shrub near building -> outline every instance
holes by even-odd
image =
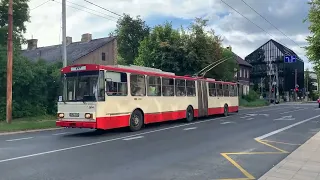
[[[254,107],[265,106],[269,105],[269,102],[263,99],[259,99],[259,95],[252,89],[250,89],[249,94],[245,95],[242,96],[239,100],[239,102],[240,106],[249,107]]]

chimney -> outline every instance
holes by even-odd
[[[81,40],[81,42],[88,42],[92,40],[92,34],[88,33],[84,34],[83,33]]]
[[[28,40],[27,41],[28,45],[27,50],[33,50],[37,48],[37,44],[38,40],[36,39],[30,39]]]
[[[228,50],[232,51],[232,47],[229,45],[230,46],[226,47]]]
[[[67,36],[66,39],[66,45],[68,45],[72,43],[72,37]]]

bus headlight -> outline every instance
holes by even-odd
[[[64,113],[58,113],[58,117],[60,118],[64,118]]]
[[[89,113],[86,113],[85,116],[86,119],[92,119],[93,118],[93,114]]]

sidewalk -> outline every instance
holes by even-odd
[[[278,164],[271,169],[258,180],[316,180],[320,180],[320,131],[316,135],[309,139],[306,143],[302,145],[297,149],[289,155]]]

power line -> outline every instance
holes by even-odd
[[[68,3],[73,4],[80,7],[93,11],[99,13],[102,13],[96,10],[92,9],[91,9],[85,6],[77,4],[78,3],[69,2],[71,1],[66,0]],[[101,14],[103,14],[109,17],[116,19],[117,19],[119,18],[103,13]]]
[[[87,0],[84,0],[84,1],[93,5],[100,8],[105,10],[118,16],[123,17],[123,16],[119,14],[105,8],[91,2]]]
[[[222,2],[226,5],[232,9],[240,15],[246,19],[260,29],[270,36],[271,38],[275,38],[274,37],[260,26],[255,23],[241,13],[227,3],[222,0],[220,1]],[[285,55],[290,55],[286,53],[285,53]],[[282,43],[284,44],[283,41]]]
[[[289,39],[298,46],[299,46],[296,42],[289,37],[283,32],[279,29],[273,24],[263,16],[259,13],[253,8],[243,0],[240,0],[245,4],[252,10],[262,18],[276,29],[286,37]]]
[[[110,19],[104,16],[102,16],[98,14],[93,13],[89,11],[84,10],[70,5],[66,5],[69,7],[82,11],[86,12],[90,14],[95,15],[108,20],[115,22],[118,22],[112,19]],[[53,0],[52,1],[56,3],[62,4],[63,3]]]
[[[38,8],[44,5],[50,1],[52,0],[46,0],[48,1],[44,2],[41,4],[35,7],[30,9],[31,10],[37,9]]]

